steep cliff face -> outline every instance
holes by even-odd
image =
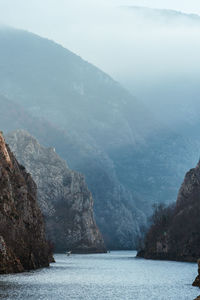
[[[20,272],[26,270],[34,269],[47,266],[52,258],[45,237],[44,225],[42,216],[36,200],[36,186],[30,175],[25,170],[25,168],[19,165],[9,148],[5,143],[2,133],[0,133],[0,273]]]
[[[196,168],[190,170],[186,175],[183,183],[179,191],[177,201],[175,207],[168,207],[160,209],[154,214],[154,221],[146,237],[144,249],[138,253],[138,256],[142,256],[146,258],[166,259],[196,262],[200,255],[200,224],[199,220],[200,212],[200,161],[196,167]]]
[[[30,172],[38,186],[38,199],[40,207],[46,219],[46,228],[48,239],[53,242],[56,251],[62,251],[71,250],[79,252],[104,252],[105,248],[103,240],[94,220],[93,211],[93,201],[92,196],[87,187],[83,176],[79,173],[70,170],[64,161],[56,154],[55,149],[42,147],[35,138],[25,131],[21,130],[17,131],[7,135],[7,140],[12,150],[18,159],[26,168]]]

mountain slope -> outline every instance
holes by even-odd
[[[122,143],[134,143],[141,140],[146,133],[149,132],[153,120],[139,103],[125,90],[116,82],[107,75],[82,59],[69,51],[51,41],[39,37],[33,34],[22,31],[7,29],[0,29],[0,36],[1,55],[0,62],[1,67],[0,72],[0,78],[1,82],[0,93],[6,96],[24,107],[33,114],[44,117],[60,127],[83,134],[89,143],[91,138],[99,145],[105,144],[106,149]],[[146,117],[145,121],[139,117]]]

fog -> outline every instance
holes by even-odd
[[[172,121],[187,117],[193,119],[195,118],[196,103],[190,109],[190,115],[188,115],[188,106],[191,102],[191,98],[194,103],[198,102],[199,89],[197,79],[199,75],[200,60],[199,56],[200,50],[200,17],[196,14],[200,14],[200,1],[146,0],[134,1],[106,0],[75,0],[71,1],[61,0],[57,1],[53,0],[28,0],[0,0],[0,11],[1,23],[28,30],[55,41],[79,55],[86,60],[94,64],[118,80],[151,109],[167,121]],[[169,109],[169,115],[165,113],[166,105]]]

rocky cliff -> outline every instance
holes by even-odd
[[[9,148],[5,143],[2,133],[0,133],[0,273],[20,272],[26,270],[34,269],[47,266],[52,259],[47,242],[45,238],[45,233],[43,219],[42,215],[36,201],[36,185],[29,174],[26,172],[24,167],[19,164],[11,152]]]
[[[65,161],[58,156],[53,148],[46,148],[40,145],[37,140],[24,130],[18,130],[6,136],[7,141],[18,159],[26,168],[30,172],[38,186],[38,199],[40,207],[45,217],[46,223],[46,228],[48,239],[52,241],[56,251],[60,251],[73,250],[73,252],[105,252],[104,242],[95,222],[93,214],[93,201],[92,196],[88,189],[84,178],[80,173],[70,170]]]
[[[175,207],[159,207],[154,214],[153,219],[153,223],[146,237],[144,249],[138,253],[138,255],[147,258],[176,260],[196,262],[200,255],[200,224],[199,220],[200,212],[200,161],[196,167],[196,168],[190,170],[186,175],[183,183],[179,191],[177,201]]]

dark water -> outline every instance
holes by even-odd
[[[60,300],[65,299],[74,300],[113,300],[117,299],[122,300],[162,300],[166,299],[179,300],[190,300],[200,295],[200,290],[191,286],[192,282],[196,275],[197,271],[197,266],[196,264],[136,259],[135,256],[136,252],[132,251],[116,251],[108,254],[86,255],[73,255],[69,257],[65,255],[55,255],[57,263],[53,264],[48,268],[26,273],[15,275],[6,275],[0,276],[0,299],[40,300]]]

